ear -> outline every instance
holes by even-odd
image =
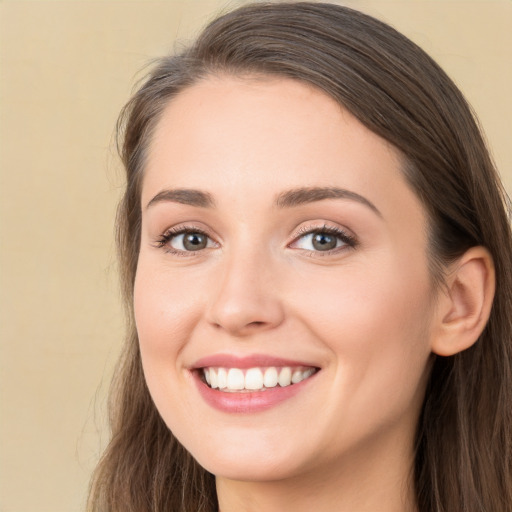
[[[446,279],[446,286],[440,293],[437,306],[437,324],[432,341],[432,351],[436,354],[442,356],[451,356],[468,348],[476,342],[483,330],[489,318],[495,291],[495,271],[492,257],[485,247],[472,247],[449,267]]]

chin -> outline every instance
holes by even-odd
[[[272,446],[264,446],[249,438],[240,443],[226,442],[221,447],[211,444],[190,450],[191,454],[204,469],[218,477],[241,481],[271,481],[289,478],[300,472],[300,468],[304,463],[303,456],[297,457],[296,451],[279,448],[274,442]]]
[[[250,482],[257,482],[274,481],[287,479],[292,477],[298,473],[298,468],[288,466],[290,465],[278,463],[272,458],[247,461],[245,458],[239,457],[235,460],[227,459],[223,457],[218,457],[213,460],[209,459],[204,463],[198,459],[199,464],[208,471],[216,476],[231,480]]]

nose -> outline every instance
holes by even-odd
[[[284,307],[279,295],[275,274],[272,270],[272,265],[255,254],[248,255],[246,251],[245,254],[233,255],[224,265],[218,276],[216,291],[212,296],[207,315],[209,323],[217,329],[221,329],[233,336],[244,337],[262,331],[276,327],[284,321]]]

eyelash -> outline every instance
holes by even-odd
[[[333,235],[343,242],[344,246],[324,251],[314,251],[303,249],[309,256],[316,257],[321,257],[331,255],[340,251],[355,248],[358,244],[357,239],[338,227],[325,225],[321,227],[313,226],[300,228],[294,237],[292,244],[296,242],[301,238],[314,233],[324,233],[329,235]],[[155,245],[156,247],[165,249],[165,252],[178,256],[182,256],[186,257],[197,256],[203,249],[196,251],[188,251],[176,250],[169,245],[172,239],[180,235],[188,233],[200,234],[210,239],[212,239],[205,230],[194,226],[178,226],[180,227],[170,228],[157,239]]]

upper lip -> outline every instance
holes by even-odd
[[[246,369],[256,367],[297,367],[299,366],[316,368],[317,366],[308,362],[288,359],[262,354],[254,354],[242,357],[231,354],[225,354],[221,353],[204,357],[196,361],[191,367],[192,370],[208,367],[220,367]]]

